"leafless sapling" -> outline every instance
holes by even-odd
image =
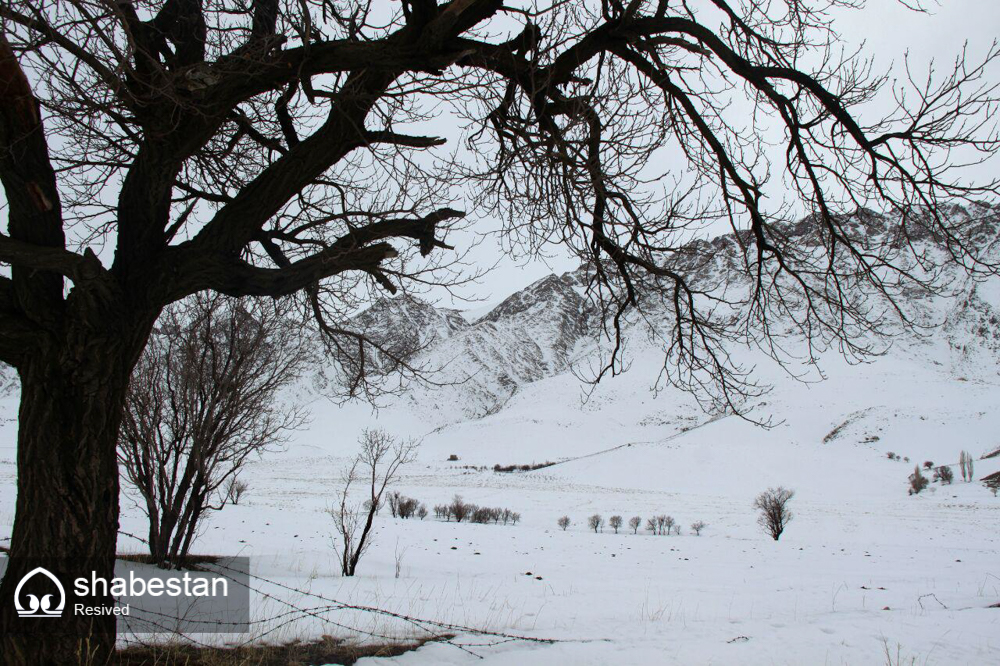
[[[401,440],[379,429],[366,429],[359,438],[360,450],[349,466],[343,471],[341,488],[336,506],[330,507],[329,512],[334,520],[335,529],[334,546],[340,560],[341,573],[345,576],[353,576],[360,560],[371,544],[371,533],[376,515],[376,508],[381,504],[389,486],[398,479],[402,467],[415,459],[417,444],[412,440]],[[364,494],[364,500],[356,501],[352,496],[355,490]]]

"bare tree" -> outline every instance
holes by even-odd
[[[787,505],[794,496],[794,491],[780,487],[770,488],[758,495],[752,506],[759,511],[758,523],[775,541],[779,539],[788,523],[793,517],[793,513],[789,510]]]
[[[380,429],[366,429],[362,434],[359,441],[361,449],[342,476],[342,486],[336,506],[330,508],[329,513],[334,518],[336,535],[333,543],[340,559],[342,576],[353,576],[360,560],[371,544],[370,537],[378,507],[382,502],[387,489],[398,477],[401,467],[415,460],[417,444],[412,440],[399,440]],[[361,486],[366,496],[362,502],[354,502],[351,497],[354,486]]]
[[[690,526],[692,531],[694,532],[696,536],[700,536],[702,530],[706,527],[706,523],[703,521],[697,521]]]
[[[656,534],[661,535],[669,535],[669,529],[667,525],[668,516],[664,515],[660,515],[656,517],[656,523],[657,527]]]
[[[964,166],[994,153],[992,49],[981,63],[960,57],[953,68],[898,88],[839,43],[830,12],[858,2],[743,2],[725,0],[541,3],[528,10],[492,0],[373,2],[308,0],[98,2],[94,0],[7,0],[0,5],[0,176],[7,203],[7,234],[0,233],[0,261],[11,270],[0,277],[0,360],[17,367],[21,383],[17,502],[9,563],[0,591],[0,654],[7,663],[66,662],[86,643],[103,658],[114,648],[114,618],[66,617],[14,633],[13,591],[35,557],[64,556],[65,576],[112,575],[118,513],[117,440],[128,381],[162,307],[201,290],[292,299],[320,330],[348,395],[378,394],[370,371],[392,369],[413,377],[412,349],[382,345],[347,320],[372,291],[458,283],[470,277],[444,238],[466,215],[452,206],[467,191],[480,216],[503,220],[509,244],[540,252],[556,241],[593,265],[589,293],[605,315],[599,320],[611,348],[593,380],[622,369],[621,336],[625,319],[661,305],[672,311],[670,331],[657,333],[665,351],[664,380],[691,389],[708,405],[737,411],[761,389],[725,351],[729,342],[751,341],[782,362],[781,346],[769,343],[774,314],[783,313],[808,340],[860,357],[872,350],[859,334],[884,332],[887,311],[908,322],[895,298],[902,288],[933,288],[908,240],[930,231],[946,245],[944,255],[972,270],[987,270],[974,234],[997,192],[997,182],[969,183],[949,155],[961,153]],[[681,251],[683,240],[719,219],[732,226],[752,295],[737,315],[727,297],[695,279],[712,249]],[[463,151],[435,151],[446,139],[406,133],[440,110],[448,110],[451,129],[464,127]],[[894,214],[893,232],[876,248],[853,225],[860,209]],[[666,150],[684,161],[673,183],[651,177]],[[756,127],[779,127],[780,159],[772,160]],[[897,106],[883,118],[860,113],[881,92]],[[975,202],[968,217],[949,214],[954,202]],[[808,235],[787,223],[807,212]],[[886,307],[868,307],[870,294],[884,295]]]
[[[974,460],[970,453],[963,450],[960,454],[960,459],[959,464],[963,480],[966,482],[971,482],[974,478]]]
[[[304,423],[304,412],[280,399],[278,393],[298,376],[307,357],[305,344],[280,311],[271,305],[229,299],[215,295],[199,294],[166,309],[135,368],[126,398],[118,449],[124,474],[141,496],[140,504],[149,519],[149,551],[158,566],[179,565],[186,556],[206,511],[222,509],[227,502],[238,498],[231,484],[247,461],[284,441],[290,431]]]
[[[675,519],[671,516],[664,516],[661,525],[661,533],[666,535],[670,535],[672,529],[676,523]]]
[[[610,517],[608,521],[609,526],[614,529],[616,535],[623,523],[623,518],[619,515],[615,515]]]
[[[595,533],[602,529],[604,522],[603,517],[599,514],[595,514],[588,518],[588,525]]]
[[[557,523],[560,528],[564,531],[566,531],[571,522],[569,516],[563,516],[558,519]]]
[[[448,508],[450,509],[449,515],[454,518],[456,522],[461,522],[472,513],[475,507],[473,505],[465,503],[461,495],[455,495],[451,503]]]
[[[657,517],[652,517],[647,520],[646,526],[646,530],[651,532],[655,535],[659,534],[659,522]]]
[[[640,516],[635,516],[629,519],[629,526],[633,529],[633,533],[636,534],[638,530],[642,523],[642,520]]]

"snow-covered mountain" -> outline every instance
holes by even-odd
[[[354,327],[426,371],[434,386],[411,385],[406,398],[425,412],[437,412],[432,421],[451,423],[498,413],[518,391],[543,379],[579,372],[585,374],[604,358],[599,348],[600,313],[587,292],[588,270],[584,265],[574,271],[546,277],[512,294],[483,316],[472,317],[457,310],[437,307],[411,295],[381,299],[354,320]],[[908,315],[925,327],[925,336],[894,339],[893,347],[935,357],[945,352],[945,362],[956,376],[970,375],[997,380],[1000,354],[1000,278],[972,278],[956,266],[949,266],[941,283],[946,287],[938,294],[915,288],[903,289],[898,300]],[[673,267],[699,288],[726,288],[728,300],[739,302],[750,288],[742,268],[747,238],[731,234],[692,242],[675,255]],[[914,224],[905,237],[889,219],[863,212],[846,223],[847,234],[860,243],[901,248],[908,243],[919,256],[941,259],[946,251],[940,238]],[[631,360],[643,365],[662,364],[662,354],[648,334],[650,321],[665,332],[673,320],[670,308],[653,304],[643,330],[632,321],[627,330]],[[822,252],[818,221],[808,218],[780,230],[807,251]],[[1000,216],[993,210],[975,232],[981,247],[995,247],[1000,229]],[[952,214],[969,220],[969,212],[957,207]],[[793,331],[779,321],[773,330]]]

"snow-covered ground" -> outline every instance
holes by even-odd
[[[255,632],[275,641],[329,634],[420,634],[416,625],[368,613],[326,609],[335,601],[384,609],[422,619],[557,641],[539,643],[460,634],[455,645],[435,643],[392,660],[403,664],[478,663],[517,664],[866,664],[881,663],[1000,664],[1000,608],[988,608],[1000,600],[1000,501],[979,483],[934,484],[920,496],[907,496],[907,476],[917,462],[956,463],[961,449],[979,456],[1000,446],[999,385],[983,379],[958,378],[947,361],[913,347],[892,352],[871,365],[851,366],[832,357],[823,365],[829,379],[813,384],[781,381],[761,409],[785,422],[766,431],[734,416],[711,421],[681,392],[649,393],[657,356],[640,351],[630,372],[601,386],[585,404],[573,375],[563,374],[529,384],[495,415],[436,428],[408,407],[373,413],[360,405],[340,409],[314,402],[314,422],[283,452],[268,455],[248,470],[249,498],[214,515],[197,543],[199,552],[250,555],[259,593],[254,598]],[[340,577],[332,545],[332,521],[327,514],[360,428],[374,425],[422,439],[418,461],[409,466],[398,489],[432,507],[458,494],[476,504],[509,507],[523,515],[517,526],[483,525],[379,516],[375,543],[353,579]],[[778,484],[795,489],[794,518],[780,542],[771,541],[757,527],[751,503],[757,492]],[[0,539],[9,535],[14,503],[14,401],[7,397],[0,414]],[[684,529],[680,536],[588,531],[585,518],[595,513],[628,517],[670,514]],[[466,467],[566,460],[535,472],[503,474]],[[128,499],[123,501],[122,531],[143,534],[144,517]],[[289,605],[318,611],[288,624],[266,619],[289,611]],[[1000,458],[977,460],[977,478],[1000,468]],[[120,550],[141,550],[141,543],[122,536]],[[699,537],[687,527],[698,519],[709,525]],[[565,533],[555,523],[564,513],[574,522]],[[890,450],[911,462],[888,460]]]

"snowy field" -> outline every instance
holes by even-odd
[[[380,608],[415,618],[556,642],[539,643],[459,632],[453,644],[433,644],[390,661],[406,664],[897,664],[1000,664],[1000,596],[1000,501],[979,483],[935,484],[919,496],[907,496],[907,477],[916,462],[956,463],[963,448],[977,457],[1000,446],[999,390],[993,380],[958,376],[948,361],[912,351],[897,351],[871,365],[824,364],[828,380],[813,385],[782,381],[760,410],[785,422],[767,431],[732,416],[712,421],[684,395],[670,390],[655,397],[647,390],[656,371],[652,355],[581,403],[579,383],[566,374],[531,384],[494,416],[438,428],[409,409],[338,408],[313,402],[314,421],[282,452],[268,455],[248,469],[248,499],[212,516],[197,544],[197,552],[249,555],[255,576],[255,634],[277,641],[333,635],[422,635],[419,625],[369,613],[330,608],[336,602]],[[418,461],[410,465],[398,489],[432,507],[459,495],[479,505],[509,507],[523,516],[516,526],[470,524],[379,516],[375,543],[353,579],[340,577],[332,544],[333,522],[326,512],[337,494],[340,470],[354,452],[359,429],[377,424],[393,433],[423,437]],[[780,542],[771,541],[757,526],[751,504],[757,492],[778,484],[795,489],[794,518]],[[8,538],[14,507],[15,402],[8,397],[0,419],[0,538]],[[590,531],[585,520],[592,514],[632,516],[672,515],[684,529],[680,536]],[[144,517],[128,498],[123,500],[122,531],[144,534]],[[469,467],[565,461],[533,472],[504,474]],[[977,478],[1000,468],[1000,458],[976,461]],[[123,535],[120,551],[142,551],[142,544]],[[565,533],[555,523],[564,513],[574,522]],[[312,616],[286,615],[292,607],[315,610]],[[700,519],[709,525],[699,537],[689,525]],[[889,450],[911,462],[888,460]]]

